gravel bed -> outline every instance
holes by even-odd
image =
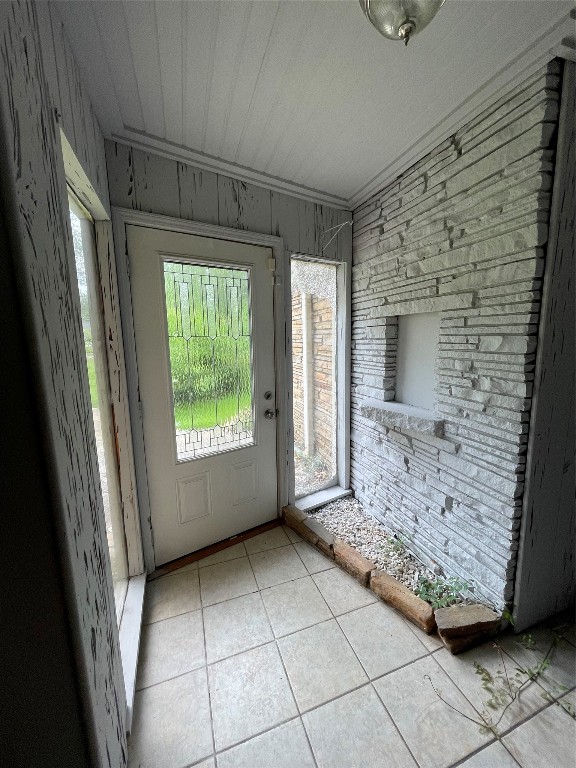
[[[385,529],[380,523],[366,513],[359,501],[351,497],[345,497],[309,513],[320,522],[333,534],[345,541],[370,560],[380,569],[391,575],[410,589],[414,590],[421,575],[433,580],[438,577],[408,552],[402,542]]]

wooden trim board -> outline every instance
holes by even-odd
[[[208,546],[195,552],[172,561],[162,566],[148,575],[147,580],[152,581],[199,560],[216,553],[275,528],[282,524],[282,519],[279,517],[268,522],[260,525],[222,541]]]

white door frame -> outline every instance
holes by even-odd
[[[277,473],[278,487],[277,510],[279,515],[283,506],[288,503],[288,480],[289,456],[288,430],[291,424],[291,415],[286,373],[287,334],[284,289],[285,255],[283,238],[279,237],[122,208],[112,207],[112,217],[117,267],[119,292],[126,364],[127,384],[131,418],[143,544],[146,565],[149,572],[154,570],[155,566],[144,440],[143,420],[139,392],[139,382],[133,319],[129,263],[127,249],[126,226],[133,225],[268,247],[272,249],[275,262],[274,303],[276,401],[278,409],[277,424]]]

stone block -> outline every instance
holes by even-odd
[[[307,526],[308,515],[294,507],[288,506],[283,508],[283,515],[286,524],[303,538],[315,546],[318,541],[318,536]]]
[[[468,636],[475,633],[488,632],[500,628],[500,616],[487,606],[480,604],[473,605],[456,605],[446,608],[440,608],[435,611],[435,618],[438,630],[448,637],[455,637]]]
[[[370,579],[371,572],[376,568],[375,564],[370,561],[345,542],[339,539],[335,539],[333,546],[334,554],[334,558],[337,564],[345,570],[352,576],[360,582],[363,586],[367,586]]]
[[[473,605],[458,605],[436,610],[435,617],[438,628],[438,633],[445,645],[452,654],[457,654],[476,646],[495,636],[500,628],[500,616],[485,605],[477,604]]]
[[[406,618],[428,634],[434,633],[436,624],[432,607],[416,595],[412,591],[388,574],[376,570],[371,576],[370,587],[375,594],[387,603],[403,614]]]
[[[334,552],[333,550],[335,538],[320,522],[311,517],[308,517],[304,524],[312,534],[316,536],[317,538],[316,546],[325,554],[334,560]]]

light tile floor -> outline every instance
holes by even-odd
[[[575,631],[557,645],[547,675],[529,687],[501,720],[499,741],[437,698],[430,680],[452,706],[476,720],[486,698],[473,667],[474,660],[494,672],[502,665],[491,642],[454,658],[437,638],[424,635],[287,529],[277,528],[148,584],[133,725],[129,744],[130,768],[446,768],[453,766],[476,768],[572,768],[576,765],[576,721],[552,700],[564,697],[576,706]],[[502,642],[510,666],[535,664],[547,649],[553,636],[550,629],[540,628],[531,633],[539,651],[527,649],[511,635]]]

